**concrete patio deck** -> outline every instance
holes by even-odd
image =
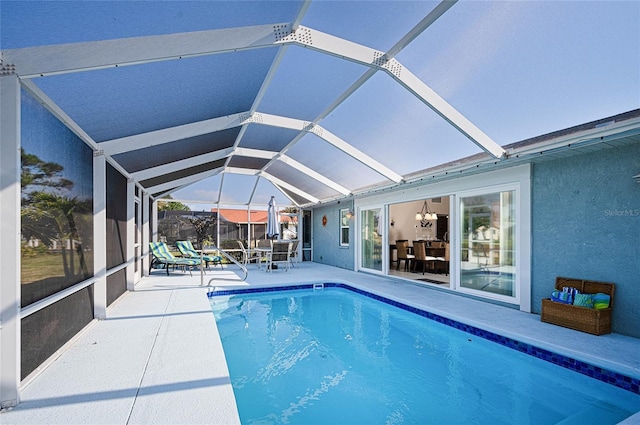
[[[200,275],[174,272],[168,276],[162,271],[155,271],[136,286],[136,290],[125,294],[108,309],[108,319],[93,322],[71,342],[22,389],[20,406],[0,414],[1,424],[240,424],[222,347],[206,293],[210,288],[200,286]],[[233,269],[207,271],[205,285],[214,277],[213,287],[268,286],[318,282],[342,282],[475,326],[640,379],[640,340],[616,334],[595,336],[543,323],[538,316],[452,294],[448,292],[403,281],[311,263],[299,263],[288,272],[280,270],[269,273],[250,265],[247,282],[224,281],[219,278],[237,279]],[[640,423],[640,415],[636,414],[624,423]]]

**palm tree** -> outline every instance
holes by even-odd
[[[75,217],[91,213],[91,206],[89,201],[80,201],[75,197],[71,198],[41,191],[30,193],[28,205],[22,209],[22,229],[24,237],[28,239],[33,237],[41,240],[48,245],[52,245],[53,240],[60,240],[64,272],[67,277],[76,276],[75,265],[75,258],[73,254],[75,241],[79,243],[76,250],[79,256],[79,266],[77,274],[87,279],[89,275],[82,247],[82,242]],[[71,240],[71,253],[67,251],[65,241]]]
[[[50,247],[54,240],[60,241],[63,263],[64,275],[68,277],[79,275],[86,279],[90,276],[82,247],[82,241],[77,221],[78,217],[89,216],[92,209],[92,200],[79,200],[75,197],[66,196],[61,193],[71,190],[74,183],[62,176],[64,167],[57,163],[43,161],[38,156],[26,153],[22,148],[21,153],[21,181],[22,193],[21,226],[22,236],[28,240],[33,238],[38,239]],[[76,241],[79,260],[79,265],[77,274],[73,252]],[[67,250],[65,241],[71,240],[71,254]]]

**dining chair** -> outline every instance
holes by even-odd
[[[270,272],[274,269],[274,264],[282,264],[288,272],[290,263],[291,243],[287,242],[273,242],[271,251],[267,253],[267,271]]]
[[[405,271],[408,271],[412,262],[415,257],[413,254],[409,254],[408,240],[396,240],[397,258],[397,270],[399,270],[401,260],[405,262],[404,267]]]
[[[237,242],[242,252],[242,263],[245,265],[252,262],[256,262],[258,264],[261,259],[261,258],[260,254],[253,250],[248,251],[244,246],[243,242],[238,240]]]
[[[294,267],[294,262],[298,262],[298,249],[299,241],[295,240],[291,242],[290,257],[289,257],[291,264],[292,267]]]
[[[450,246],[449,242],[443,242],[445,252],[443,257],[436,257],[436,261],[434,263],[434,271],[437,273],[443,272],[445,275],[449,275],[450,261]]]
[[[413,245],[415,260],[414,268],[417,272],[417,266],[419,262],[422,266],[422,274],[424,275],[426,265],[430,266],[428,270],[433,273],[434,269],[434,262],[437,261],[437,258],[426,254],[426,246],[424,241],[414,241]]]

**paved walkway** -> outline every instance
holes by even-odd
[[[93,322],[23,389],[19,407],[0,414],[0,424],[238,424],[239,420],[222,347],[206,293],[210,288],[200,286],[201,277],[175,272],[168,276],[163,272],[155,271],[137,286],[135,291],[125,294],[108,309],[108,319]],[[640,340],[615,334],[598,337],[539,322],[539,315],[529,314],[406,282],[310,263],[301,263],[287,272],[280,270],[268,273],[251,265],[247,282],[239,283],[233,270],[211,271],[204,276],[205,285],[213,278],[212,285],[217,288],[243,286],[267,286],[317,282],[344,282],[453,319],[526,342],[640,379]],[[640,423],[640,416],[635,416],[626,423]]]

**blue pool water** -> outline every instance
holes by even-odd
[[[614,424],[640,410],[640,395],[600,381],[452,327],[346,289],[326,288],[319,291],[308,289],[212,296],[211,303],[221,336],[242,424],[557,424]]]

